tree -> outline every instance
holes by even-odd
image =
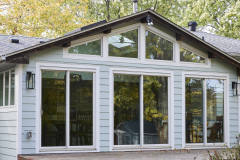
[[[186,0],[180,0],[179,3],[182,9],[179,12],[182,18],[177,22],[177,24],[183,26],[187,27],[188,22],[193,20],[197,22],[200,29],[201,30],[207,30],[212,33],[214,33],[218,35],[239,39],[240,37],[240,23],[239,19],[240,15],[240,1],[236,0]]]
[[[93,20],[87,19],[85,15],[88,8],[87,2],[89,1],[83,0],[32,0],[0,0],[0,26],[1,24],[0,33],[3,34],[20,35],[40,37],[47,37],[51,38],[61,36],[66,33],[70,31],[85,25],[93,22]]]

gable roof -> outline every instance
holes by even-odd
[[[59,38],[53,39],[41,44],[38,44],[14,51],[6,55],[6,62],[15,63],[21,63],[22,61],[17,61],[23,57],[28,58],[28,55],[32,54],[38,51],[53,47],[62,45],[63,46],[68,46],[71,41],[92,35],[100,33],[108,33],[108,31],[115,27],[128,23],[132,21],[137,21],[141,22],[145,20],[147,16],[150,16],[153,20],[170,29],[176,33],[176,39],[179,35],[185,38],[190,38],[192,42],[193,42],[207,50],[211,58],[212,57],[216,56],[225,60],[234,65],[238,68],[240,68],[240,61],[230,55],[231,52],[230,47],[224,50],[224,44],[229,38],[224,37],[221,44],[217,44],[218,40],[212,37],[216,37],[200,31],[194,33],[181,27],[169,20],[155,12],[151,10],[145,10],[140,12],[132,14],[128,16],[105,23],[101,23],[88,27],[83,30],[79,29],[69,33]],[[235,44],[239,44],[239,40],[234,40],[232,38],[229,45],[234,47]],[[201,34],[205,34],[206,38],[207,39],[203,40]],[[234,51],[238,49],[233,49]]]
[[[218,48],[224,52],[228,53],[229,55],[234,57],[239,60],[240,60],[240,40],[226,37],[221,36],[205,32],[201,31],[189,31],[189,29],[185,29],[187,30],[193,34],[197,36],[210,44]]]

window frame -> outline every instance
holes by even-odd
[[[9,108],[14,107],[16,104],[16,69],[14,68],[7,70],[0,73],[1,74],[3,74],[3,104],[4,105],[0,106],[0,109]],[[8,105],[5,105],[5,95],[6,97],[5,90],[5,81],[6,73],[9,73],[9,77],[8,84],[9,82],[8,87],[9,85],[8,92]],[[15,71],[14,78],[14,103],[15,104],[11,105],[11,91],[12,83],[11,85],[12,73],[11,75],[12,71],[13,70]]]
[[[109,142],[110,140],[110,151],[132,150],[153,149],[159,150],[160,149],[174,149],[174,95],[174,77],[173,79],[174,72],[172,71],[146,70],[148,69],[119,68],[111,67],[110,70],[110,92],[109,90],[110,96],[109,100],[110,102],[109,113],[110,119],[109,131],[110,137]],[[139,97],[140,103],[140,118],[139,116],[140,122],[140,144],[138,145],[114,145],[114,91],[114,75],[116,74],[131,75],[136,75],[140,76],[140,90],[139,88],[140,93]],[[168,131],[168,144],[144,144],[143,114],[143,108],[144,110],[143,101],[143,76],[146,76],[144,75],[151,76],[168,77]]]
[[[145,61],[156,62],[160,63],[164,62],[167,63],[172,62],[170,63],[176,62],[176,38],[173,37],[167,34],[156,28],[152,26],[146,26],[145,28],[145,32],[148,31],[149,31],[158,36],[172,43],[173,45],[173,60],[166,60],[150,59],[146,59],[146,47],[145,50],[145,55],[144,59]],[[145,36],[145,48],[146,46],[146,34]]]
[[[87,152],[85,151],[91,152],[98,151],[100,150],[98,142],[99,140],[99,130],[96,128],[99,128],[99,122],[96,120],[99,119],[99,67],[95,66],[87,66],[77,65],[46,63],[38,63],[36,64],[37,68],[37,73],[36,75],[37,79],[41,79],[42,75],[42,70],[55,71],[66,71],[66,75],[69,75],[71,71],[82,72],[89,72],[93,73],[93,145],[89,146],[70,146],[69,138],[70,136],[69,134],[70,128],[69,124],[70,120],[70,111],[69,113],[70,106],[69,101],[70,103],[70,91],[69,93],[70,85],[69,76],[67,77],[66,90],[66,123],[65,121],[66,127],[66,145],[64,146],[42,147],[41,144],[41,126],[42,120],[41,116],[42,112],[41,106],[42,92],[41,84],[42,86],[42,80],[36,82],[36,98],[37,96],[36,102],[37,106],[39,106],[36,112],[36,137],[38,137],[36,140],[36,153],[56,153],[83,152]]]
[[[212,147],[216,148],[217,147],[222,148],[220,147],[225,147],[226,144],[228,147],[230,143],[229,138],[229,111],[229,74],[214,73],[210,73],[198,72],[199,73],[193,72],[182,72],[182,121],[182,148],[201,148]],[[185,132],[186,125],[185,112],[186,114],[185,95],[185,88],[186,78],[191,78],[202,79],[207,80],[205,79],[220,79],[224,80],[224,125],[224,132],[224,141],[221,143],[207,143],[207,139],[206,134],[207,136],[207,132],[206,130],[204,131],[203,129],[204,139],[203,137],[204,141],[203,143],[186,143],[186,130]],[[205,122],[206,122],[207,118],[206,107],[207,107],[206,98],[206,81],[202,84],[205,85],[205,86],[203,86],[204,91],[203,92],[204,96],[203,101],[203,113],[205,117],[203,117],[204,121]],[[205,128],[207,123],[204,123],[205,126],[202,126]]]
[[[208,55],[205,53],[187,44],[183,42],[180,42],[179,49],[179,62],[183,64],[198,65],[209,65],[210,62],[209,61]],[[182,48],[191,52],[196,55],[201,57],[205,59],[205,63],[201,63],[191,62],[181,61],[180,58],[180,48]]]
[[[144,64],[148,65],[167,66],[183,66],[192,67],[211,68],[211,59],[208,58],[207,54],[181,41],[177,41],[175,37],[164,32],[153,26],[148,26],[142,23],[134,24],[115,29],[113,29],[111,33],[107,34],[100,33],[92,36],[72,41],[72,46],[65,48],[63,46],[63,58],[69,59],[80,60],[92,60],[102,62],[118,62],[125,63]],[[109,56],[108,51],[108,37],[121,33],[133,30],[138,28],[138,58],[122,57]],[[146,59],[146,40],[145,31],[147,30],[173,43],[173,60],[168,60]],[[74,54],[68,53],[68,49],[74,46],[86,43],[86,42],[90,42],[101,39],[101,55],[92,55],[78,54]],[[205,63],[182,62],[180,60],[180,46],[200,55],[205,59]]]
[[[72,45],[70,47],[64,48],[64,52],[63,57],[66,58],[70,58],[74,57],[79,58],[83,56],[90,57],[88,58],[93,57],[102,57],[103,51],[103,35],[99,34],[101,35],[93,36],[92,36],[78,40],[72,41],[71,43]],[[99,40],[101,41],[100,52],[101,52],[100,55],[95,55],[79,54],[69,53],[68,50],[73,47],[74,47],[88,43],[96,41]]]

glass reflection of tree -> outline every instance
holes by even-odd
[[[167,137],[162,138],[163,136],[161,130],[163,130],[163,126],[164,127],[162,122],[163,120],[167,122],[168,120],[168,78],[166,77],[148,76],[144,76],[144,87],[143,85],[144,93],[144,118],[145,120],[150,122],[154,122],[158,136],[158,143],[167,143]],[[147,132],[149,131],[144,131]]]
[[[173,43],[153,33],[149,31],[146,31],[146,58],[149,59],[166,60],[173,60]]]
[[[117,41],[109,44],[109,55],[111,56],[124,57],[133,58],[137,58],[138,56],[138,30],[133,30],[123,33],[119,34],[119,43],[117,39]],[[116,37],[118,36],[117,34]],[[120,44],[117,44],[118,43]],[[114,45],[115,44],[117,45]]]
[[[180,61],[190,62],[205,63],[205,59],[200,56],[197,55],[185,49],[180,47]]]

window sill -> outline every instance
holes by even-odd
[[[212,144],[186,144],[185,149],[205,149],[220,148],[226,148],[226,144],[224,143],[216,143]]]
[[[94,147],[87,147],[85,148],[41,148],[39,151],[39,153],[64,153],[79,152],[95,152],[98,150]]]
[[[124,145],[120,146],[114,146],[112,150],[115,151],[128,151],[143,150],[169,150],[167,149],[171,150],[172,148],[170,145],[166,144],[162,145],[157,145],[145,146],[147,145],[143,146],[132,146],[134,145],[128,146],[122,146]]]
[[[17,109],[15,105],[10,105],[12,106],[0,106],[0,113],[3,112],[13,112],[17,111]]]

